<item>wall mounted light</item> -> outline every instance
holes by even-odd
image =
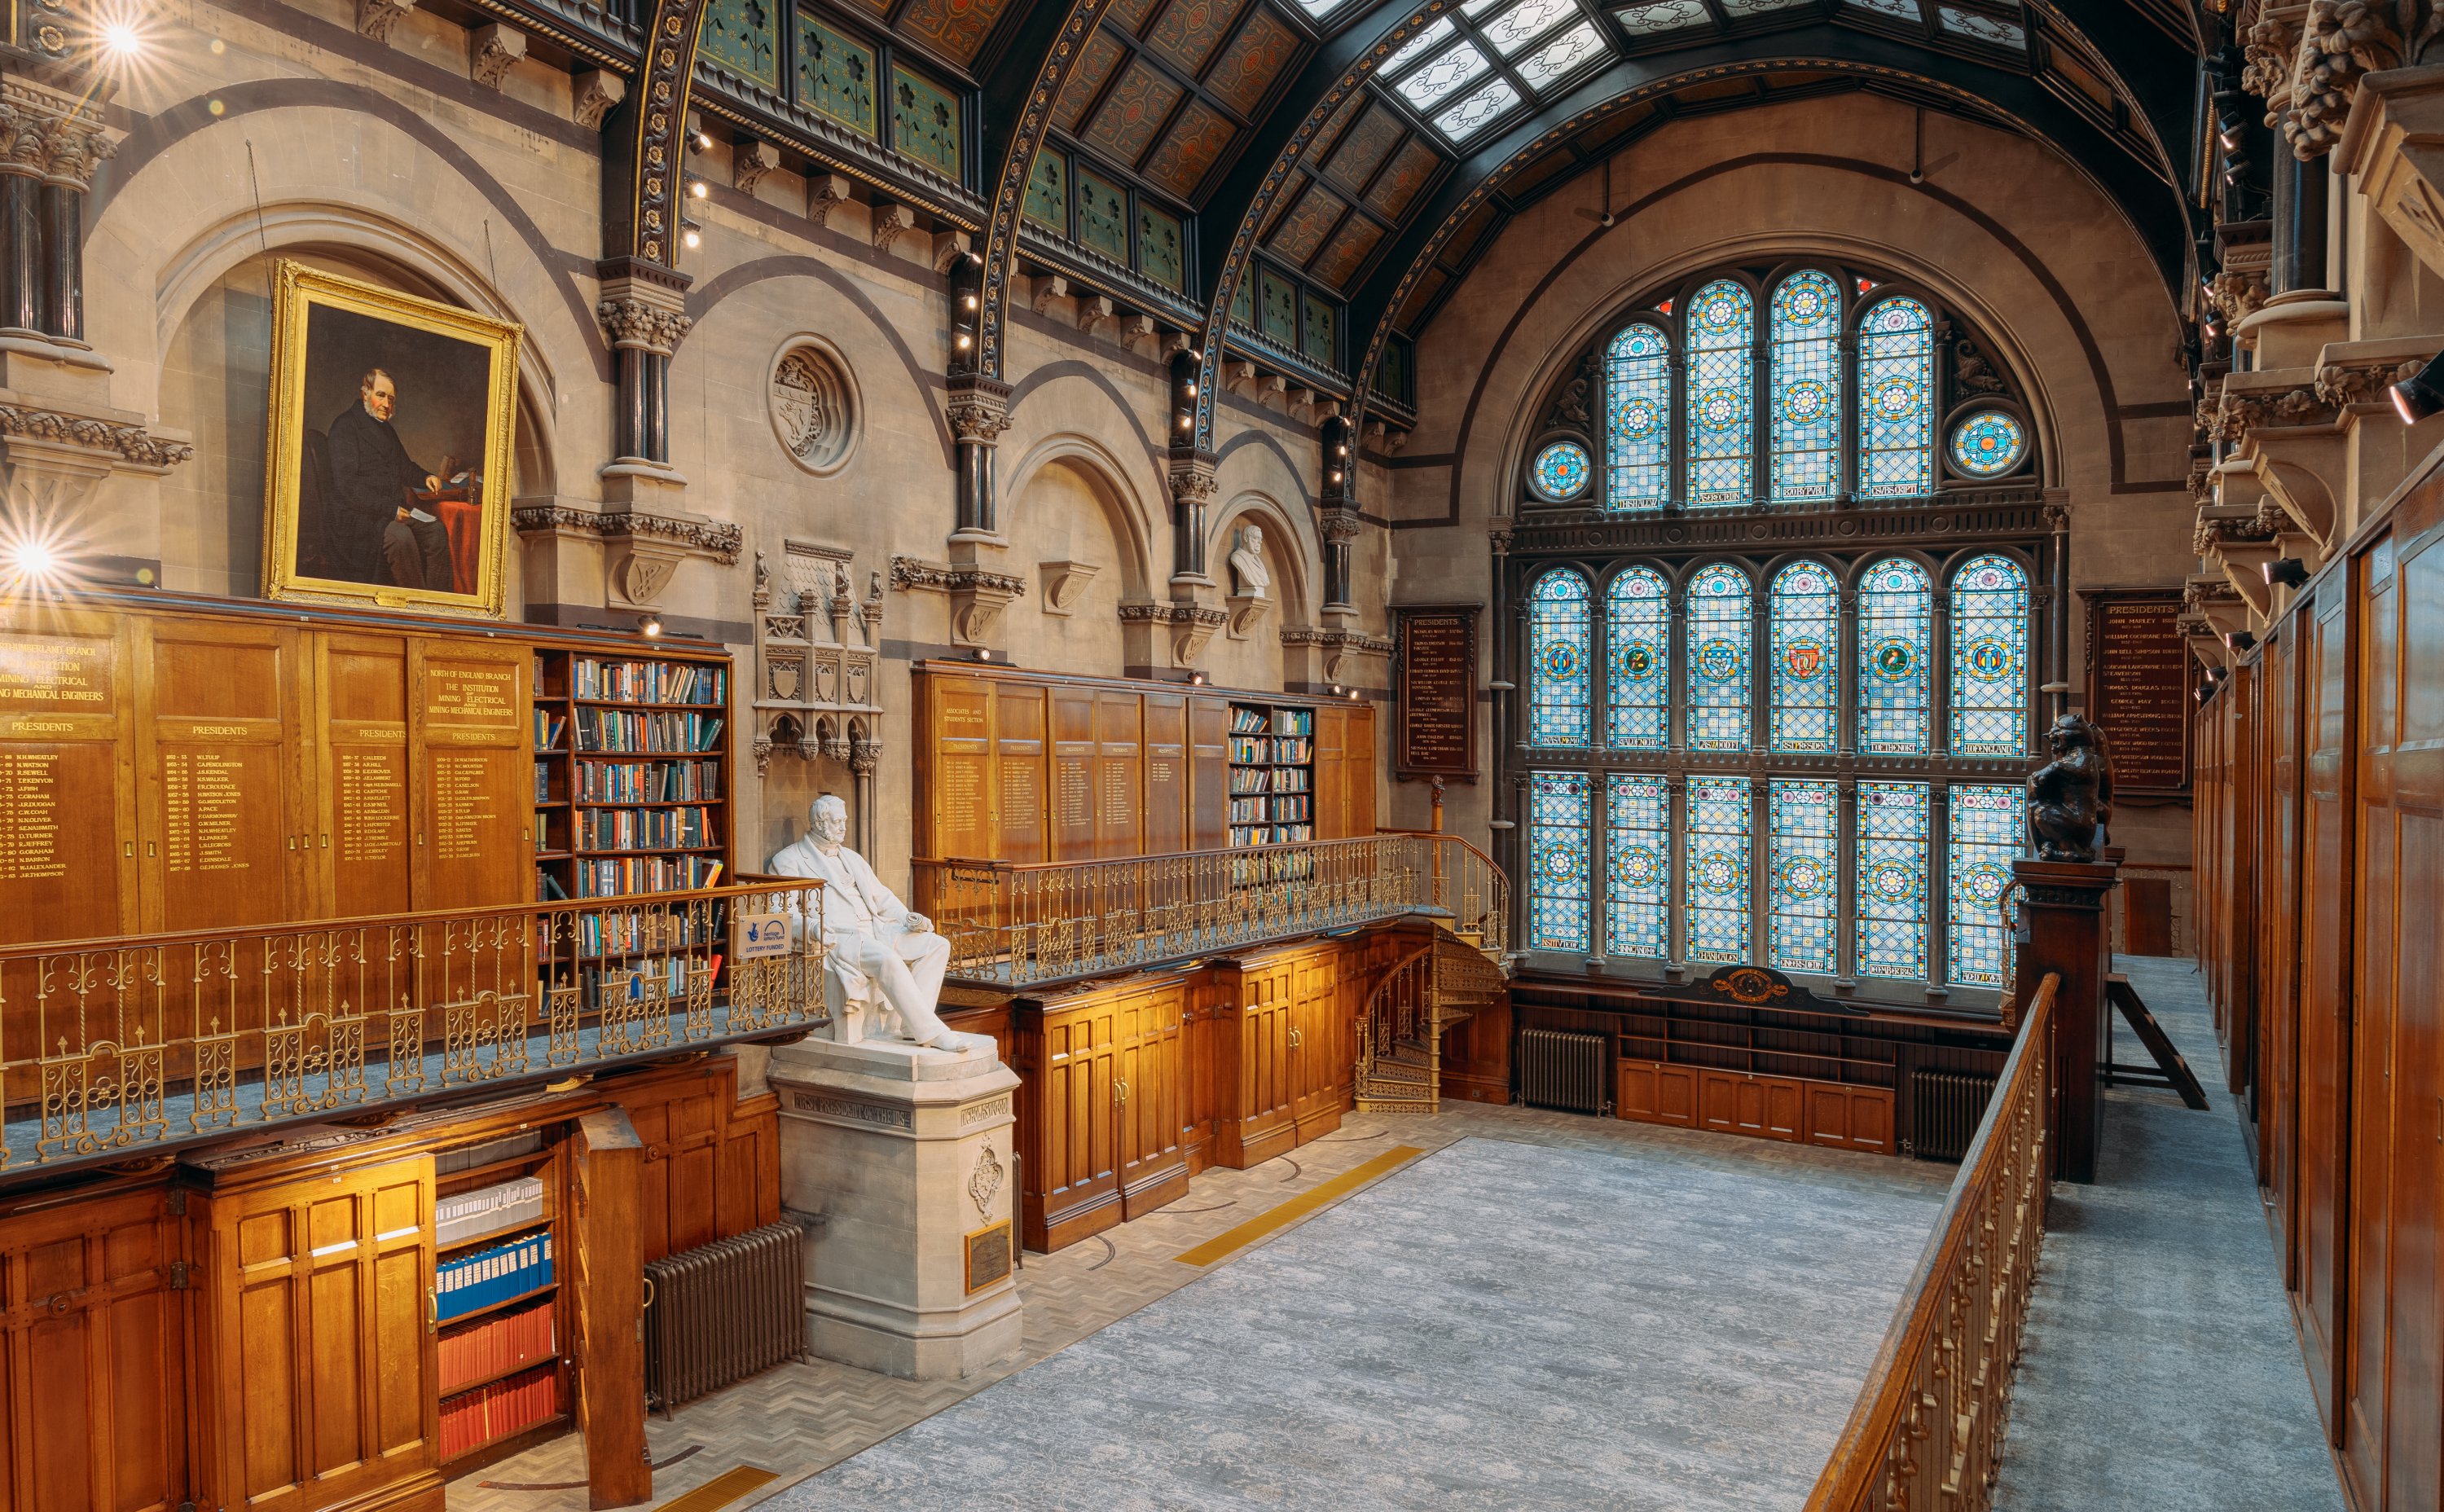
[[[2244,630],[2225,635],[2223,638],[2228,649],[2236,653],[2244,653],[2253,648],[2256,643],[2256,638],[2252,632]]]
[[[2415,375],[2391,385],[2387,392],[2402,423],[2413,424],[2444,410],[2444,354],[2439,354]]]
[[[2261,568],[2264,579],[2268,585],[2280,585],[2296,589],[2305,585],[2309,581],[2309,574],[2303,560],[2293,557],[2284,557],[2262,563]]]
[[[657,638],[662,636],[664,629],[663,623],[657,616],[648,615],[639,624],[638,628],[640,634],[649,638]]]

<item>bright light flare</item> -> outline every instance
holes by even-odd
[[[0,599],[58,597],[72,586],[78,569],[68,544],[60,531],[48,522],[16,520],[0,515]]]
[[[114,61],[122,61],[139,55],[144,49],[144,37],[133,23],[122,21],[107,23],[101,30],[102,50]]]

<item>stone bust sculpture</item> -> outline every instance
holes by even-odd
[[[2028,831],[2042,860],[2094,862],[2098,846],[2104,842],[2111,813],[2111,763],[2101,730],[2080,715],[2066,712],[2058,718],[2046,735],[2051,758],[2028,779]]]
[[[1239,531],[1237,544],[1227,560],[1234,576],[1238,592],[1245,597],[1262,599],[1268,597],[1269,570],[1263,558],[1263,534],[1260,526],[1250,524]]]
[[[882,1035],[953,1052],[992,1051],[992,1040],[949,1029],[935,1011],[952,948],[925,916],[909,910],[878,877],[864,858],[844,845],[848,814],[842,799],[826,793],[811,805],[808,835],[772,856],[768,870],[776,875],[824,882],[818,929],[825,947],[825,996],[834,1020],[832,1039],[846,1043],[864,1040],[866,1009],[875,1008]]]

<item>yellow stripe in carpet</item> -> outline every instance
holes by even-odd
[[[1210,1265],[1315,1211],[1428,1152],[1419,1147],[1398,1146],[1264,1213],[1175,1257],[1177,1262],[1198,1266]]]
[[[779,1478],[774,1472],[742,1465],[664,1504],[657,1512],[715,1512]]]

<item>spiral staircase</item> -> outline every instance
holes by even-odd
[[[1501,953],[1489,950],[1475,932],[1438,927],[1426,944],[1399,959],[1375,987],[1360,1019],[1355,1097],[1359,1111],[1432,1114],[1438,1108],[1442,1037],[1451,1027],[1501,1002],[1508,986]]]

